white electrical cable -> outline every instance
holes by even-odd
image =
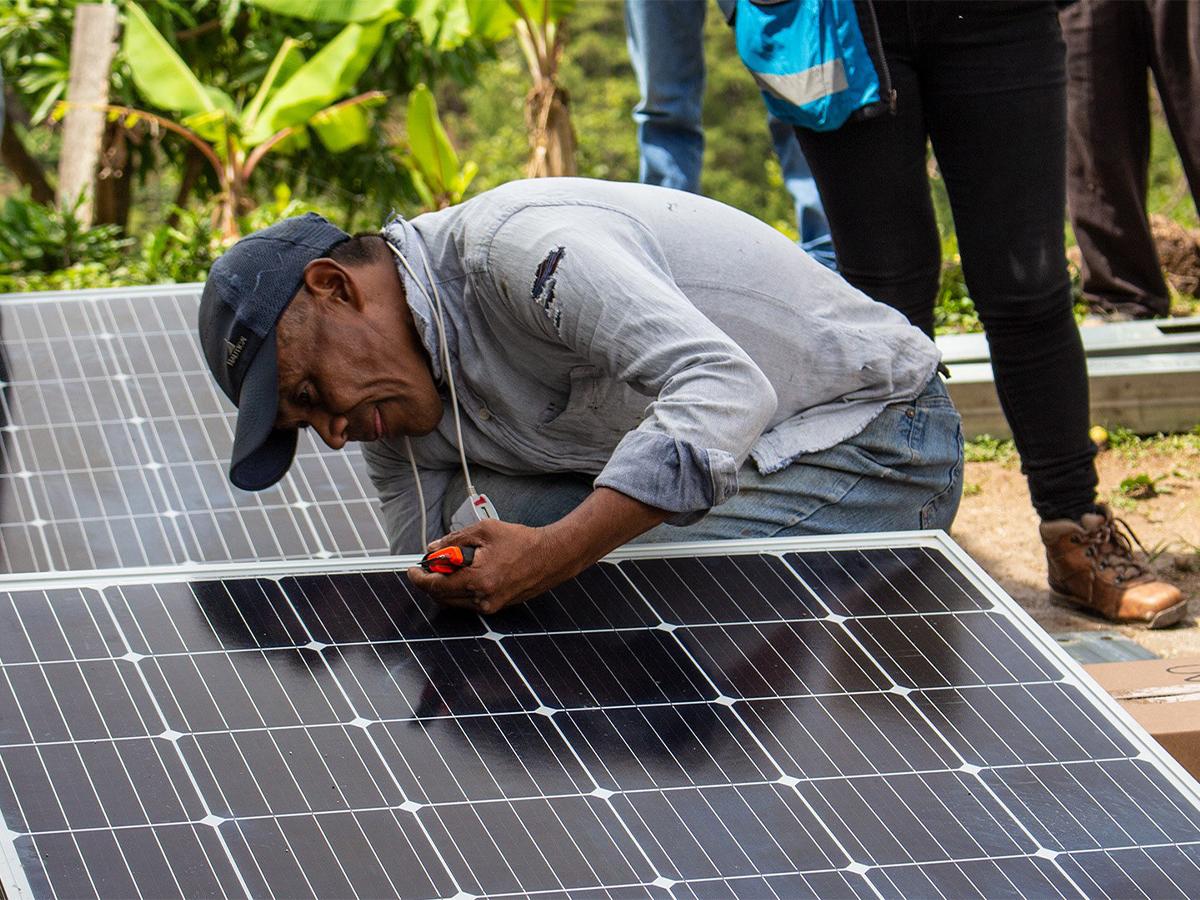
[[[417,493],[420,514],[422,543],[422,550],[428,546],[427,518],[424,494],[418,469],[409,436],[405,435],[404,440],[408,457],[414,477]]]
[[[437,327],[443,367],[449,388],[460,460],[469,497],[473,499],[477,496],[471,477],[465,453],[456,390],[453,377],[439,290],[423,249],[418,247],[425,272],[433,291],[432,299],[420,282],[417,275],[401,251],[385,237],[387,245],[401,262],[415,284],[432,308]],[[423,492],[417,466],[408,436],[404,440],[413,471],[420,505],[423,543],[428,544],[426,515]]]

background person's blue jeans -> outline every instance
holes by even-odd
[[[739,493],[690,527],[660,525],[636,539],[633,543],[758,538],[940,528],[948,530],[956,514],[962,492],[963,458],[960,418],[937,375],[915,401],[889,406],[858,435],[827,450],[801,456],[784,469],[764,477],[749,460],[739,471]],[[559,520],[582,502],[591,491],[591,476],[568,474],[512,476],[477,467],[471,469],[476,488],[491,498],[503,520],[537,527]],[[443,530],[449,531],[449,519],[466,495],[464,479],[460,474],[451,484],[443,511]]]
[[[634,110],[639,146],[639,181],[699,193],[704,147],[701,117],[705,83],[704,28],[707,0],[625,0],[628,49],[642,99]],[[794,201],[801,248],[830,268],[837,268],[832,239],[815,182],[791,126],[768,115],[768,123],[775,151],[780,161],[784,183]]]

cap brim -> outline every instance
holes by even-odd
[[[261,345],[243,380],[238,405],[239,409],[231,458],[230,479],[236,487],[250,491],[263,490],[277,483],[287,472],[295,455],[298,433],[296,429],[275,429],[274,424],[278,409],[278,384],[276,338],[273,329]]]

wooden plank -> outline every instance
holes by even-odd
[[[1089,359],[1104,356],[1123,356],[1162,353],[1200,352],[1200,317],[1147,320],[1084,327],[1080,330],[1085,353]],[[936,341],[943,354],[943,360],[949,367],[959,363],[987,362],[989,358],[988,346],[983,333],[940,335]]]
[[[1096,357],[1088,359],[1090,398],[1090,422],[1108,427],[1121,426],[1140,434],[1186,432],[1200,424],[1200,352],[1194,353],[1161,353],[1122,357]],[[951,378],[947,382],[948,391],[963,419],[964,436],[970,439],[986,434],[996,438],[1011,438],[1011,432],[1002,412],[992,379],[991,363],[958,363],[950,365]]]
[[[86,228],[92,220],[95,175],[100,153],[106,117],[103,106],[108,103],[111,66],[116,51],[117,7],[113,4],[80,4],[75,9],[67,100],[71,104],[65,117],[57,199],[60,206],[71,208],[82,195],[82,201],[76,215]]]

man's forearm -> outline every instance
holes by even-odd
[[[671,514],[641,502],[613,489],[601,487],[596,489],[573,511],[555,523],[544,527],[545,538],[549,548],[563,560],[564,571],[555,573],[563,580],[572,577],[616,548],[663,522]]]
[[[609,488],[597,488],[579,507],[557,522],[538,528],[494,520],[483,520],[431,543],[430,549],[438,549],[456,543],[476,548],[473,564],[450,575],[431,574],[416,566],[407,572],[410,582],[442,602],[491,614],[512,603],[525,601],[574,576],[620,545],[664,521],[669,514]]]

